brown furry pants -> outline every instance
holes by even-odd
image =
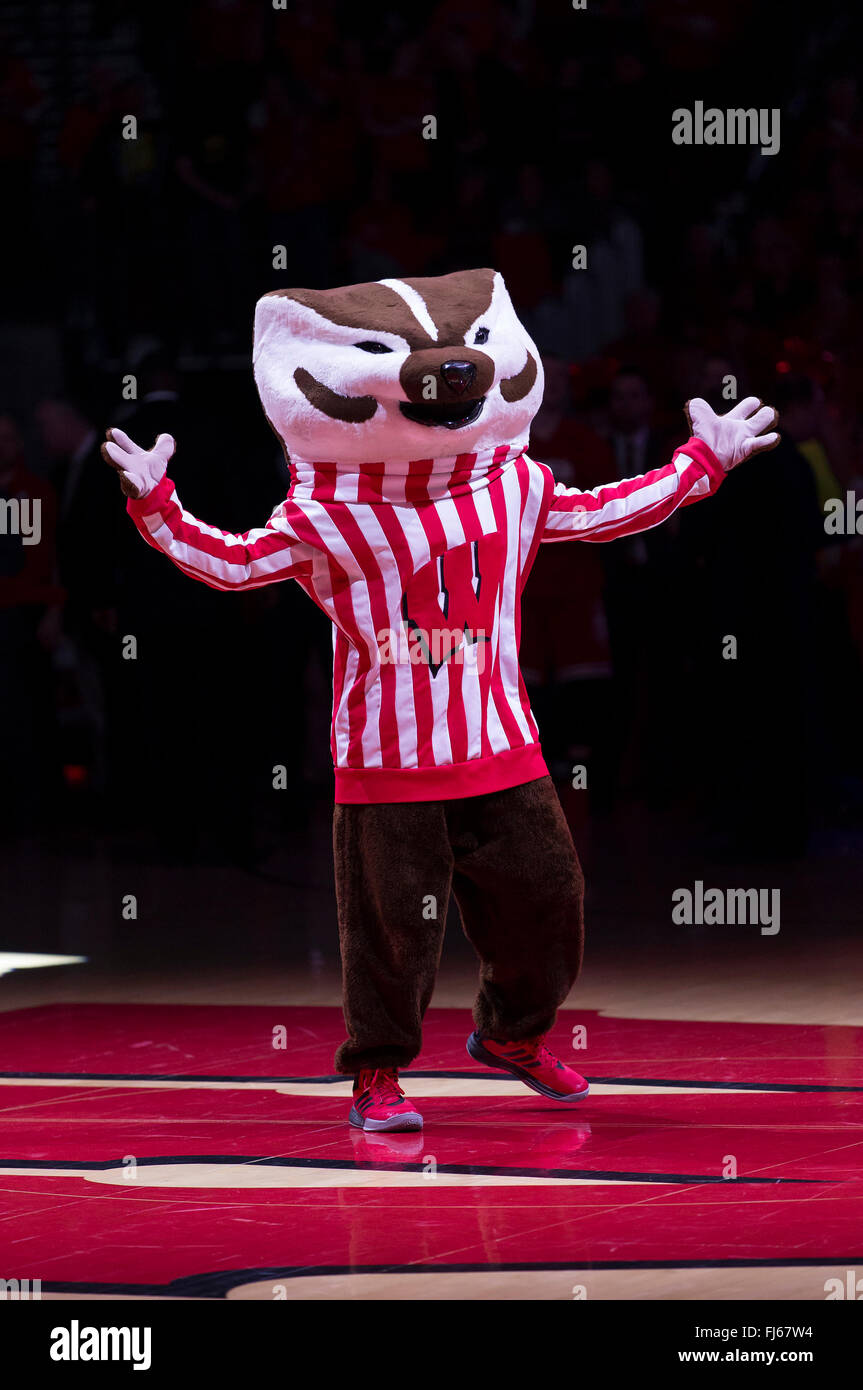
[[[479,989],[474,1008],[475,1027],[496,1039],[512,1040],[547,1032],[578,974],[583,950],[583,879],[575,848],[552,782],[548,777],[511,789],[464,799],[391,804],[336,805],[334,820],[335,872],[344,987],[344,1012],[349,1038],[337,1051],[335,1065],[339,1072],[354,1073],[365,1067],[407,1066],[420,1051],[422,1019],[430,1001],[440,958],[451,888],[455,892],[464,930],[480,958]]]

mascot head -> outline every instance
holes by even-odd
[[[253,355],[256,384],[267,417],[292,458],[349,465],[376,462],[401,462],[479,452],[503,445],[526,445],[529,427],[542,399],[543,380],[538,351],[516,315],[501,275],[487,268],[428,278],[391,279],[326,290],[293,289],[270,292],[257,303]]]

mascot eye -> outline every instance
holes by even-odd
[[[371,353],[388,353],[393,350],[383,343],[375,341],[364,341],[355,344],[355,347]]]
[[[487,342],[489,337],[489,329],[485,327],[481,327],[476,331],[474,342],[476,344],[483,344]]]

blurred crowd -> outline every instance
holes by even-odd
[[[644,536],[606,546],[544,547],[525,595],[523,660],[549,761],[562,784],[583,763],[597,813],[629,797],[690,807],[718,852],[801,854],[814,827],[861,816],[863,779],[857,735],[863,647],[863,538],[825,531],[824,502],[863,489],[860,399],[863,256],[863,107],[856,72],[857,17],[828,2],[777,27],[773,8],[744,0],[614,0],[580,9],[523,0],[444,0],[419,7],[360,7],[334,0],[265,5],[256,0],[210,0],[174,9],[80,0],[46,40],[37,19],[0,3],[0,151],[12,239],[0,422],[0,498],[40,498],[43,534],[37,547],[0,533],[0,694],[2,818],[12,830],[97,807],[116,824],[158,824],[164,846],[254,854],[254,813],[278,764],[289,770],[288,822],[325,783],[328,624],[291,585],[230,597],[189,582],[140,542],[97,447],[109,423],[146,442],[167,430],[179,440],[172,475],[189,510],[233,531],[262,523],[286,488],[286,469],[259,414],[248,362],[254,299],[274,286],[334,284],[490,264],[504,272],[514,303],[545,358],[547,391],[531,449],[566,484],[592,487],[660,465],[687,435],[682,403],[699,393],[722,411],[750,393],[779,406],[783,441],[775,451],[732,475],[715,500]],[[781,109],[781,151],[768,158],[749,148],[684,148],[671,143],[671,110],[694,103]],[[136,660],[120,656],[124,635],[137,636]]]

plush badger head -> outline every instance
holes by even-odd
[[[291,456],[313,461],[353,464],[448,457],[509,444],[526,446],[529,426],[542,399],[543,377],[537,350],[516,315],[501,275],[488,268],[428,278],[391,279],[326,290],[293,289],[270,292],[257,303],[253,357],[256,383],[266,415]]]

